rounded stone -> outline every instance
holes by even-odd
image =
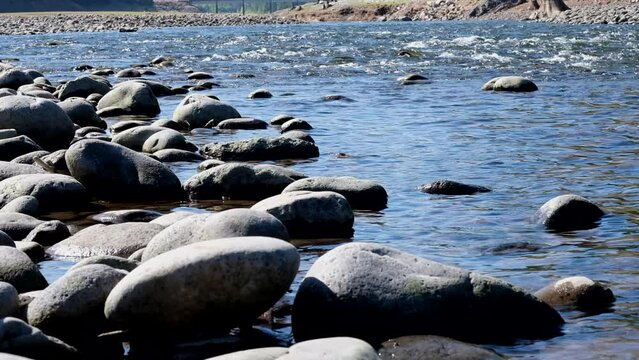
[[[59,91],[58,98],[63,101],[68,98],[75,97],[86,98],[93,94],[105,95],[111,90],[111,86],[107,80],[103,78],[95,76],[81,76],[64,84]]]
[[[0,246],[4,246],[15,247],[15,244],[13,240],[9,235],[2,231],[0,231]]]
[[[497,77],[492,79],[482,86],[482,90],[504,91],[513,92],[531,92],[539,90],[536,84],[529,80],[520,76],[506,76],[502,77]]]
[[[551,284],[536,292],[534,295],[551,306],[573,306],[585,311],[597,311],[604,310],[610,306],[615,300],[615,296],[611,290],[600,283],[583,276],[574,276],[559,280]]]
[[[16,130],[14,129],[0,129],[0,141],[1,139],[5,139],[12,138],[18,136],[18,134]],[[14,95],[16,94],[12,94],[10,95]]]
[[[188,77],[189,80],[195,80],[212,79],[213,77],[211,74],[203,72],[194,72],[188,75]]]
[[[35,197],[38,201],[40,208],[44,210],[60,210],[73,209],[80,205],[85,204],[88,200],[87,192],[84,186],[74,178],[70,176],[58,174],[27,174],[25,175],[19,175],[0,181],[0,192],[4,197],[4,201],[7,202],[23,196],[30,196]]]
[[[287,138],[296,139],[309,142],[315,144],[315,140],[307,133],[303,131],[299,130],[292,130],[284,133],[280,136]]]
[[[32,216],[37,216],[40,212],[40,205],[38,200],[34,197],[29,195],[20,196],[10,201],[0,209],[0,212],[7,212],[20,213]]]
[[[45,257],[45,251],[43,246],[37,243],[28,241],[17,241],[14,243],[16,248],[24,253],[35,263],[42,261]]]
[[[45,156],[50,154],[50,152],[45,150],[36,150],[20,156],[13,158],[10,162],[14,163],[23,164],[33,165],[36,157],[41,158]]]
[[[9,316],[15,316],[19,310],[18,297],[18,293],[14,286],[9,283],[0,281],[0,319]]]
[[[160,107],[157,98],[154,94],[150,86],[142,83],[132,81],[118,85],[102,97],[98,103],[97,107],[98,111],[98,115],[102,116],[137,115],[154,116],[160,113]]]
[[[105,212],[92,216],[92,220],[93,220],[99,223],[108,224],[115,224],[129,222],[149,222],[163,215],[158,212],[149,210],[141,209],[131,209],[129,210],[118,210]]]
[[[133,69],[123,69],[116,73],[116,77],[121,78],[134,78],[141,77],[142,75],[139,70]]]
[[[331,191],[344,195],[353,209],[372,210],[380,210],[386,208],[388,196],[386,191],[382,186],[375,182],[368,180],[364,180],[351,177],[312,177],[298,180],[286,187],[283,191],[283,193],[294,191]]]
[[[151,223],[158,224],[167,227],[181,220],[191,216],[196,215],[196,213],[188,211],[175,211],[161,216],[151,221]]]
[[[177,131],[170,129],[161,129],[163,130],[153,134],[143,143],[142,150],[147,153],[154,153],[161,150],[170,149],[186,150],[190,148],[185,137]]]
[[[305,159],[319,157],[319,148],[314,144],[306,141],[284,137],[272,138],[261,137],[220,143],[211,143],[206,145],[202,148],[202,152],[206,155],[212,158],[224,161],[248,161],[271,160],[296,159]]]
[[[12,161],[27,154],[42,150],[42,148],[31,139],[28,136],[22,135],[11,138],[5,139],[0,140],[0,160],[5,161]]]
[[[13,162],[0,161],[0,181],[4,180],[11,177],[18,175],[29,174],[43,174],[47,172],[39,167],[33,165],[13,163]]]
[[[250,93],[248,97],[251,99],[265,99],[272,98],[273,96],[271,92],[266,89],[257,89]]]
[[[270,124],[276,126],[280,126],[286,122],[290,120],[295,118],[295,117],[290,115],[284,114],[280,114],[275,116],[270,120]]]
[[[422,75],[418,74],[408,74],[397,79],[400,84],[403,85],[427,84],[429,83],[429,82],[428,78]]]
[[[115,136],[113,137],[112,142],[126,147],[133,150],[138,151],[142,151],[145,143],[149,138],[155,134],[163,131],[168,130],[160,127],[150,126],[145,125],[143,126],[137,126],[124,130],[119,130]]]
[[[157,127],[162,127],[172,129],[178,131],[187,131],[190,129],[190,125],[184,122],[180,123],[170,119],[161,119],[152,123],[152,126]]]
[[[295,180],[297,180],[308,177],[306,175],[298,171],[294,170],[289,167],[285,167],[271,164],[257,164],[252,167],[257,171],[266,171],[283,176],[289,177]]]
[[[537,215],[538,220],[548,229],[558,231],[566,231],[588,229],[596,227],[598,222],[605,214],[597,205],[587,199],[577,195],[570,194],[555,197],[547,202],[538,210]]]
[[[442,360],[502,360],[505,358],[490,350],[486,349],[479,346],[444,337],[432,335],[422,335],[420,336],[405,336],[389,340],[382,343],[382,347],[379,351],[382,360],[406,360],[419,359]]]
[[[294,130],[310,130],[314,128],[306,121],[301,119],[296,118],[288,121],[281,125],[281,133],[283,133]]]
[[[165,252],[190,244],[207,240],[204,235],[203,228],[205,221],[212,214],[208,213],[202,213],[200,214],[192,214],[176,221],[172,224],[168,226],[152,238],[144,249],[141,260],[145,261]]]
[[[69,98],[59,103],[58,104],[71,120],[76,124],[82,127],[87,127],[91,126],[103,129],[107,128],[106,122],[98,116],[93,105],[83,98],[72,97],[74,98]]]
[[[425,184],[420,186],[419,190],[424,193],[444,195],[472,195],[476,193],[487,192],[492,191],[488,188],[481,186],[469,184],[465,184],[449,180],[438,180],[433,182]]]
[[[295,247],[284,241],[265,237],[243,237],[201,242],[185,246],[160,255],[143,263],[123,279],[112,291],[106,301],[105,312],[107,319],[125,328],[135,331],[167,334],[167,330],[173,334],[196,331],[201,327],[224,330],[249,322],[268,309],[287,291],[297,273],[299,265],[299,256]]]
[[[84,266],[99,264],[108,266],[112,268],[117,269],[123,270],[129,272],[136,268],[140,263],[137,261],[131,260],[127,258],[120,257],[107,255],[103,255],[99,256],[95,256],[83,259],[70,268],[69,271],[77,269]]]
[[[67,226],[59,220],[50,220],[42,223],[32,230],[23,241],[26,242],[34,242],[44,246],[51,246],[71,236],[71,234]]]
[[[198,171],[200,172],[211,169],[215,167],[220,165],[225,164],[225,162],[220,160],[214,159],[209,159],[204,161],[198,165]]]
[[[159,161],[164,162],[199,162],[205,160],[205,157],[197,153],[185,150],[173,149],[165,149],[154,152],[153,154]]]
[[[239,118],[237,119],[227,119],[222,121],[217,124],[217,129],[232,130],[244,130],[267,129],[269,124],[264,121],[258,119],[250,118]]]
[[[66,344],[60,340],[51,336],[46,335],[40,330],[31,326],[18,318],[10,317],[6,317],[0,320],[0,341],[3,345],[2,351],[27,357],[25,358],[18,356],[1,354],[0,358],[4,360],[39,359],[62,359],[69,360],[80,359],[76,349]]]
[[[68,147],[74,136],[75,129],[72,121],[62,109],[53,101],[39,98],[24,96],[10,96],[4,97],[0,103],[0,128],[11,128],[16,130],[18,134],[27,136],[40,146],[46,150],[52,151]]]
[[[231,106],[220,101],[216,100],[204,95],[191,95],[183,99],[175,110],[173,116],[173,120],[179,123],[188,123],[191,128],[200,128],[205,126],[209,121],[214,120],[215,125],[223,120],[237,118],[242,118],[237,110]]]
[[[338,193],[326,191],[311,192],[307,191],[291,191],[265,199],[254,205],[251,209],[265,211],[279,219],[286,227],[292,238],[350,238],[353,234],[354,213],[347,199]]]
[[[67,151],[63,149],[51,153],[40,158],[41,162],[37,160],[34,161],[40,166],[42,166],[42,163],[46,164],[48,170],[51,171],[51,169],[56,173],[68,174],[68,168],[66,164],[65,156]]]
[[[16,90],[21,86],[33,83],[33,78],[23,71],[16,69],[8,69],[0,72],[0,88],[7,88],[11,89]]]
[[[23,240],[31,231],[44,222],[33,217],[22,213],[0,212],[0,230],[8,235],[15,240]]]
[[[19,293],[43,289],[47,287],[47,282],[34,263],[24,252],[12,247],[0,246],[0,281],[7,282],[14,286]]]

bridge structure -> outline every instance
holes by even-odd
[[[271,13],[279,10],[296,7],[301,5],[309,0],[189,0],[189,4],[196,7],[201,10],[206,12],[223,13],[240,13],[244,14],[249,13]]]

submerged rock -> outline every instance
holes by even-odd
[[[217,124],[217,129],[232,130],[236,130],[243,129],[241,130],[262,129],[267,129],[269,124],[264,121],[258,119],[250,118],[238,118],[236,119],[227,119],[222,121]]]
[[[607,308],[615,301],[615,297],[610,289],[600,283],[583,276],[574,276],[559,280],[534,293],[538,298],[552,306],[574,306],[581,310],[588,311],[594,311],[603,310]]]
[[[274,96],[266,89],[258,89],[250,93],[248,97],[251,99],[264,99],[271,98]]]
[[[105,224],[115,224],[129,222],[149,222],[163,215],[158,212],[149,210],[141,209],[132,209],[130,210],[121,210],[109,211],[98,214],[93,216],[92,219],[97,222]]]
[[[481,186],[461,183],[449,180],[438,180],[433,182],[422,185],[419,189],[422,192],[431,194],[448,195],[472,195],[476,193],[484,192],[488,192],[492,191],[488,188]]]
[[[213,143],[205,145],[202,149],[203,153],[208,156],[219,160],[228,161],[232,160],[237,161],[272,160],[291,159],[303,159],[319,157],[319,149],[315,144],[301,140],[281,137],[279,138],[254,138],[223,143]]]
[[[566,231],[588,229],[596,227],[598,221],[606,214],[596,204],[580,196],[571,194],[568,194],[555,197],[544,204],[538,211],[536,215],[538,219],[546,228],[557,231]]]

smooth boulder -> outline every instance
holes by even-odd
[[[165,162],[200,162],[205,160],[206,158],[198,153],[185,150],[173,149],[165,149],[154,152],[153,155],[158,161]]]
[[[37,166],[25,164],[21,164],[10,162],[4,161],[0,161],[0,181],[4,180],[11,177],[18,175],[29,174],[43,174],[47,172],[41,168]]]
[[[0,319],[9,316],[15,316],[19,309],[19,303],[18,292],[14,286],[7,282],[0,281]]]
[[[77,269],[81,267],[98,264],[101,265],[105,265],[115,269],[125,270],[123,271],[129,272],[136,268],[140,262],[117,256],[105,255],[101,255],[99,256],[95,256],[83,259],[70,268],[69,271]]]
[[[502,360],[505,358],[492,351],[479,346],[444,337],[432,335],[422,335],[420,336],[405,336],[385,341],[379,351],[382,360],[411,360],[418,359],[441,360]]]
[[[23,242],[34,242],[43,246],[51,246],[71,236],[69,229],[65,224],[57,220],[50,220],[52,221],[47,221],[40,224],[29,233],[23,240]]]
[[[319,157],[319,148],[313,143],[297,139],[282,137],[272,138],[261,137],[220,143],[211,143],[206,145],[202,148],[202,152],[211,158],[227,161],[247,161],[270,160],[295,159],[305,159]]]
[[[24,85],[31,84],[33,83],[33,78],[23,71],[16,69],[7,69],[0,72],[0,88],[7,88],[15,90]]]
[[[588,311],[597,311],[606,309],[615,301],[615,297],[612,291],[600,283],[583,276],[574,276],[561,279],[551,284],[536,292],[534,295],[551,306],[573,306],[581,310]]]
[[[56,360],[63,359],[67,360],[80,359],[77,353],[77,350],[58,339],[47,335],[35,327],[31,326],[22,320],[12,317],[7,317],[0,320],[0,352],[24,356],[28,359],[29,358],[40,360]],[[13,360],[26,359],[19,357],[8,357],[0,354],[0,359],[5,360]]]
[[[98,214],[91,217],[91,219],[99,223],[108,224],[115,224],[129,222],[149,222],[163,215],[156,211],[141,209],[131,209],[129,210],[119,210],[109,211]]]
[[[380,210],[386,208],[388,196],[386,190],[382,186],[375,182],[368,180],[359,179],[352,177],[308,177],[310,178],[300,179],[289,185],[283,191],[283,193],[294,191],[331,191],[344,195],[353,209],[372,210]]]
[[[293,308],[293,332],[297,340],[330,336],[351,336],[370,341],[382,341],[393,337],[417,334],[440,335],[473,342],[504,342],[522,338],[545,338],[558,335],[564,322],[560,315],[548,305],[520,288],[493,277],[442,264],[382,245],[367,243],[351,243],[339,246],[320,257],[307,273],[297,293]]]
[[[154,153],[161,150],[172,149],[187,150],[191,148],[184,135],[175,130],[169,129],[164,129],[153,134],[143,143],[142,151],[148,153]]]
[[[591,201],[583,197],[572,194],[568,194],[555,197],[541,206],[536,215],[539,222],[549,229],[556,231],[565,231],[589,229],[596,227],[600,219],[605,215],[604,211]]]
[[[207,240],[204,236],[202,229],[206,219],[212,214],[208,213],[193,214],[180,219],[169,225],[151,239],[145,248],[142,254],[141,260],[145,261],[158,255],[185,245]],[[177,217],[185,216],[184,214]]]
[[[73,97],[75,98],[69,98],[57,104],[77,126],[85,127],[92,126],[102,129],[106,129],[107,125],[105,121],[98,116],[93,105],[83,98]]]
[[[10,283],[20,293],[36,290],[44,289],[48,284],[44,277],[37,267],[25,253],[15,248],[6,246],[0,246],[0,281]]]
[[[42,151],[42,148],[26,135],[22,135],[11,138],[5,139],[0,140],[0,161],[11,161],[16,163],[18,162],[13,160],[24,155],[39,151]]]
[[[167,129],[159,127],[143,125],[144,126],[137,126],[127,129],[119,131],[112,137],[112,142],[126,147],[139,152],[143,150],[144,145],[149,138],[155,134],[163,131]]]
[[[230,130],[247,130],[264,129],[268,128],[268,123],[262,120],[251,118],[239,118],[235,119],[227,119],[222,121],[217,124],[217,129]]]
[[[223,120],[237,118],[242,118],[237,110],[231,106],[222,102],[203,95],[191,95],[183,99],[175,110],[173,116],[173,120],[179,123],[185,123],[189,124],[191,128],[200,128],[205,126],[209,121],[214,120],[215,125]]]
[[[44,222],[36,218],[26,214],[11,212],[0,212],[0,230],[8,235],[15,240],[23,240],[31,231]]]
[[[115,87],[101,98],[97,105],[98,115],[106,117],[124,115],[137,115],[154,116],[160,113],[160,107],[157,98],[149,85],[137,82],[128,82]]]
[[[86,98],[93,94],[105,95],[111,90],[111,86],[107,80],[103,78],[92,76],[82,76],[63,84],[58,93],[58,98],[63,101],[69,98],[74,97]]]
[[[31,196],[37,199],[41,209],[48,210],[62,210],[73,209],[78,206],[84,204],[88,201],[88,195],[84,186],[74,178],[70,176],[58,174],[28,174],[24,175],[19,175],[0,181],[0,194],[2,194],[5,203],[23,196]]]
[[[483,85],[482,90],[504,91],[511,92],[530,92],[537,91],[538,89],[537,85],[528,79],[524,78],[520,76],[505,76],[503,77],[497,77],[490,80],[485,84]]]

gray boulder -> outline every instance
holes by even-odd
[[[148,125],[148,121],[136,120],[123,120],[125,121],[120,121],[110,126],[111,131],[113,134],[117,134],[124,131],[135,127],[142,126],[146,126]]]
[[[80,267],[68,272],[50,285],[27,306],[27,317],[29,324],[37,327],[49,334],[68,341],[97,335],[107,329],[104,313],[104,304],[108,295],[118,282],[126,275],[125,271],[115,269],[109,266],[100,264],[93,264]]]
[[[308,191],[292,191],[265,199],[254,205],[251,209],[265,211],[279,219],[286,227],[292,238],[350,238],[353,234],[354,214],[346,198],[339,194],[327,191],[312,192]]]
[[[14,286],[9,283],[0,281],[0,319],[9,316],[15,316],[19,309],[18,297],[18,293]]]
[[[15,247],[15,244],[13,240],[9,235],[2,231],[0,231],[0,246],[4,246]]]
[[[421,258],[383,245],[364,243],[350,243],[331,250],[317,260],[308,272],[299,289],[294,302],[293,313],[293,331],[297,340],[328,336],[347,335],[370,341],[379,341],[398,336],[414,334],[428,334],[439,335],[475,342],[511,341],[520,338],[543,338],[558,335],[564,322],[560,315],[549,306],[520,288],[495,278]]]
[[[22,242],[34,242],[44,246],[51,246],[71,236],[69,229],[65,224],[57,220],[50,220],[42,223],[32,230]]]
[[[294,191],[331,191],[344,195],[353,209],[372,210],[380,210],[386,208],[388,195],[385,189],[379,184],[369,180],[364,180],[351,177],[311,177],[296,181],[285,188],[282,193]]]
[[[383,343],[379,353],[382,360],[409,360],[418,359],[441,360],[503,360],[505,358],[492,351],[479,346],[444,337],[432,335],[422,335],[420,336],[405,336],[389,340]]]
[[[15,248],[26,254],[34,263],[37,263],[43,261],[45,257],[45,251],[43,246],[37,243],[28,241],[14,241]]]
[[[134,332],[173,334],[189,333],[204,328],[227,330],[241,324],[249,323],[273,305],[288,289],[296,275],[299,265],[299,256],[295,247],[284,241],[265,237],[243,237],[202,242],[188,245],[160,255],[143,263],[123,279],[108,296],[105,307],[105,312],[107,319]]]
[[[600,283],[583,276],[574,276],[561,279],[543,288],[535,293],[535,296],[551,306],[573,306],[580,310],[591,312],[595,312],[607,309],[615,300],[615,296],[611,290]]]
[[[28,136],[22,135],[11,138],[5,139],[0,140],[0,161],[13,161],[13,159],[26,155],[43,149],[31,139]]]
[[[497,77],[490,80],[490,81],[483,85],[482,90],[504,91],[511,92],[528,92],[537,91],[538,87],[531,81],[527,79],[520,76],[507,76],[503,77]]]
[[[18,136],[18,134],[16,130],[14,129],[0,129],[0,140],[14,137]]]
[[[98,111],[98,115],[106,117],[124,115],[139,115],[154,116],[160,113],[160,107],[157,99],[152,90],[148,85],[137,82],[130,82],[121,84],[110,91],[99,101],[97,107]]]
[[[149,222],[163,215],[158,212],[149,210],[141,209],[131,209],[129,210],[121,210],[109,211],[98,214],[93,216],[91,219],[99,223],[108,224],[115,224],[129,222]]]
[[[128,257],[134,252],[145,247],[154,236],[164,229],[164,227],[156,224],[131,222],[127,223],[108,225],[99,224],[91,226],[82,230],[65,240],[54,245],[47,249],[47,253],[53,256],[79,258],[103,255],[109,255],[123,257]]]
[[[88,198],[87,192],[84,186],[72,177],[66,175],[56,174],[29,174],[25,175],[19,175],[0,181],[0,193],[4,198],[4,202],[8,202],[17,198],[24,196],[32,196],[37,199],[41,209],[46,210],[61,210],[72,209],[87,202]]]
[[[309,142],[296,139],[282,137],[276,138],[266,138],[262,137],[221,143],[211,143],[206,145],[202,148],[202,152],[209,157],[225,161],[233,160],[238,161],[277,160],[288,159],[303,159],[319,157],[319,148],[314,144]]]
[[[19,240],[23,239],[35,228],[39,225],[44,222],[33,217],[22,213],[0,212],[0,230],[8,235],[15,240]]]
[[[295,118],[295,117],[290,115],[284,114],[280,114],[275,116],[270,120],[270,124],[276,126],[280,126],[286,122],[290,120]]]
[[[66,151],[65,149],[61,149],[41,157],[41,162],[34,160],[38,165],[44,167],[48,169],[48,171],[67,175],[69,174],[65,159]],[[43,166],[42,163],[46,164]]]
[[[75,98],[69,98],[57,104],[77,126],[85,127],[93,126],[102,129],[108,128],[106,122],[98,116],[93,105],[83,98],[73,97]]]
[[[152,122],[152,126],[158,127],[162,127],[172,129],[178,131],[188,131],[190,128],[189,124],[183,122],[179,123],[171,119],[162,119]]]
[[[227,119],[222,121],[217,124],[217,129],[232,130],[245,130],[264,129],[268,129],[268,123],[262,120],[251,118],[239,118],[235,119]]]
[[[0,320],[0,352],[24,356],[28,358],[41,360],[80,359],[77,353],[77,350],[58,339],[44,334],[41,330],[31,326],[18,318],[7,317]],[[3,360],[13,360],[26,359],[21,357],[11,357],[3,355],[0,356]]]
[[[47,172],[39,167],[31,165],[23,164],[11,163],[13,162],[0,161],[0,181],[4,180],[11,177],[18,175],[29,174],[43,174]]]
[[[32,261],[24,252],[12,247],[0,246],[0,281],[7,282],[14,286],[19,293],[44,289],[48,285],[46,280]]]
[[[95,76],[82,76],[63,84],[58,93],[58,98],[61,100],[65,100],[68,98],[75,97],[86,98],[93,94],[105,95],[111,90],[111,86],[107,80],[103,78]]]
[[[213,159],[209,159],[204,161],[198,165],[198,171],[202,172],[203,171],[208,170],[214,167],[224,164],[226,162],[219,160]]]
[[[241,116],[237,110],[231,106],[222,102],[203,95],[190,95],[180,102],[173,115],[173,120],[179,123],[188,123],[191,128],[200,128],[205,126],[210,120],[215,120],[215,125],[220,122],[227,119],[240,118]]]
[[[33,83],[33,78],[26,73],[22,71],[15,69],[8,69],[0,72],[0,88],[7,88],[11,89],[16,90],[21,86]]]
[[[155,81],[148,80],[142,79],[131,80],[126,82],[120,83],[115,85],[115,87],[121,86],[121,84],[126,84],[130,82],[135,82],[142,83],[150,87],[156,97],[170,96],[174,95],[174,94],[170,87]]]
[[[151,221],[151,223],[158,224],[167,227],[181,220],[197,214],[189,211],[175,211],[170,213],[163,215]]]
[[[147,153],[154,153],[161,150],[168,149],[174,149],[187,150],[191,148],[183,134],[171,129],[164,129],[161,131],[153,134],[143,143],[142,150]]]
[[[288,176],[273,172],[268,169],[259,169],[252,166],[238,163],[226,163],[196,174],[186,181],[183,187],[192,199],[221,199],[226,198],[240,200],[260,200],[281,193],[286,186],[294,182],[294,180]]]
[[[173,149],[163,149],[165,150],[160,150],[153,153],[157,160],[163,162],[199,162],[205,160],[205,157],[197,153],[185,150]]]
[[[0,212],[5,212],[20,213],[32,216],[37,216],[41,211],[40,205],[38,200],[34,197],[29,195],[18,197],[10,201],[0,209]],[[1,199],[0,202],[5,203]]]
[[[289,177],[295,180],[297,180],[308,177],[306,175],[300,172],[287,167],[280,166],[271,164],[258,164],[253,166],[256,171],[268,171],[272,173],[280,175]]]
[[[188,75],[188,77],[189,80],[195,80],[210,79],[214,77],[211,74],[203,72],[194,72]]]
[[[212,214],[208,213],[202,213],[189,216],[175,222],[164,229],[152,238],[144,249],[141,260],[145,261],[158,255],[185,245],[207,240],[204,236],[202,229],[206,219]]]
[[[295,118],[288,121],[281,125],[281,133],[284,133],[289,131],[298,130],[310,130],[314,128],[306,121],[302,119]]]
[[[123,271],[129,272],[136,268],[140,262],[121,257],[106,255],[102,255],[100,256],[95,256],[83,259],[70,268],[69,271],[77,269],[84,266],[100,264],[101,265],[105,265],[115,269],[125,270]]]
[[[50,154],[50,152],[45,150],[36,150],[14,158],[9,162],[13,163],[33,165],[34,165],[35,158],[41,158],[45,156]],[[27,139],[29,138],[27,137],[23,137]]]
[[[123,69],[116,73],[116,77],[121,78],[137,78],[142,76],[142,74],[137,69],[133,69],[132,68],[128,69]]]
[[[544,204],[538,211],[536,216],[539,222],[543,224],[547,229],[558,231],[566,231],[588,229],[596,227],[598,222],[605,214],[597,205],[583,197],[572,194],[568,194],[555,197]]]
[[[112,142],[126,147],[133,150],[138,151],[142,151],[144,145],[147,140],[153,135],[160,132],[167,130],[163,128],[152,126],[148,126],[136,126],[129,129],[118,131],[116,135],[113,136]]]
[[[72,121],[62,109],[53,101],[39,98],[24,96],[10,96],[2,98],[0,105],[0,128],[10,128],[14,129],[21,135],[26,135],[44,149],[51,151],[67,147],[70,143],[74,136],[75,129]]]
[[[257,89],[250,93],[248,97],[251,99],[263,99],[272,98],[273,96],[271,92],[266,89]]]
[[[181,198],[183,195],[181,182],[171,170],[160,162],[119,145],[96,140],[83,140],[71,146],[66,154],[66,161],[71,175],[82,183],[90,192],[100,199],[111,200],[128,200],[151,199],[156,200]]]
[[[419,189],[422,192],[431,194],[450,195],[471,195],[476,193],[487,192],[492,191],[488,188],[481,186],[469,184],[465,184],[449,180],[439,180],[433,182],[422,185]]]

